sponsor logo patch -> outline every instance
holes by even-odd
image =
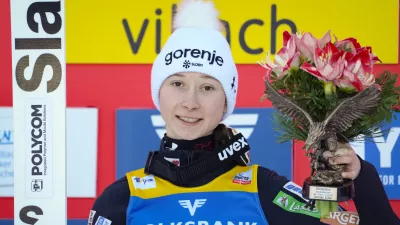
[[[239,173],[235,175],[232,181],[233,183],[242,184],[244,185],[251,184],[252,179],[252,175],[253,169],[251,169],[248,171]]]
[[[360,219],[357,212],[351,212],[345,211],[347,212],[330,212],[330,218],[321,218],[321,220],[319,221],[332,225],[358,225],[360,221]]]
[[[99,217],[95,225],[111,225],[112,221],[104,217],[100,216]]]
[[[293,182],[291,181],[289,182],[284,185],[284,189],[285,189],[295,194],[304,200],[308,202],[308,200],[303,197],[302,194],[302,187],[301,187]]]
[[[310,216],[317,218],[320,218],[320,212],[315,208],[312,210],[308,208],[305,208],[306,203],[301,202],[297,200],[293,197],[281,191],[280,191],[276,197],[274,198],[273,203],[277,205],[285,210],[289,212],[298,213]]]
[[[88,220],[88,225],[92,225],[93,224],[93,220],[96,213],[96,211],[92,210],[90,210],[90,212]]]
[[[191,216],[194,216],[196,211],[196,209],[201,207],[206,203],[207,199],[196,199],[192,205],[190,200],[180,200],[179,203],[182,207],[188,209]]]
[[[155,175],[150,175],[143,177],[144,178],[134,176],[132,177],[132,181],[135,188],[136,189],[145,189],[156,188],[156,182],[154,176]]]
[[[175,58],[176,59],[184,58],[183,67],[187,69],[191,66],[198,66],[202,67],[204,62],[210,65],[216,64],[214,65],[222,66],[224,62],[223,58],[216,54],[218,53],[214,50],[213,52],[205,50],[195,49],[178,49],[170,52],[165,55],[165,65],[171,65]],[[202,63],[197,63],[199,62],[194,63],[189,61],[189,59],[194,59],[201,60]]]
[[[243,136],[242,137],[233,143],[222,151],[218,153],[219,159],[221,161],[222,161],[233,155],[234,155],[234,153],[239,151],[245,148],[249,149],[249,146],[247,142]]]

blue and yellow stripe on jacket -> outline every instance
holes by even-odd
[[[258,165],[253,165],[244,167],[238,166],[234,168],[205,185],[197,187],[180,187],[158,177],[151,175],[146,175],[143,169],[133,171],[126,174],[129,183],[130,193],[130,199],[127,211],[127,225],[206,225],[214,224],[225,225],[257,225],[268,224],[265,217],[259,201],[257,185],[257,171]]]

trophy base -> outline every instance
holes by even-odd
[[[330,201],[341,202],[353,199],[355,196],[355,189],[353,181],[345,178],[344,183],[339,185],[335,185],[329,186],[321,184],[312,184],[311,177],[309,177],[304,181],[302,193],[303,197],[309,200],[315,200]]]

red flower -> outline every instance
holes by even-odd
[[[347,53],[346,58],[346,63],[342,78],[338,81],[337,85],[341,88],[350,89],[353,87],[359,91],[361,91],[366,88],[374,84],[375,82],[375,78],[373,74],[372,75],[374,60],[371,56],[369,50],[365,48],[363,50],[359,50],[356,54]]]
[[[289,71],[291,67],[298,67],[300,62],[300,54],[297,50],[295,42],[294,37],[286,31],[283,34],[284,43],[284,47],[281,48],[275,56],[274,62],[271,61],[270,57],[270,53],[268,52],[266,57],[266,61],[260,62],[258,63],[267,69],[267,74],[269,77],[272,72],[276,73],[278,79],[281,79]]]
[[[336,35],[335,38],[336,42],[335,45],[336,45],[338,49],[348,52],[350,52],[354,54],[358,52],[358,51],[361,47],[361,46],[355,38],[348,38],[341,41],[338,41]]]
[[[335,41],[336,39],[335,45],[336,45],[338,49],[348,52],[352,53],[351,56],[364,51],[368,52],[369,57],[372,64],[376,64],[378,62],[382,62],[377,56],[372,53],[372,47],[368,46],[364,47],[361,46],[355,38],[348,38],[341,41],[338,41],[337,37],[335,35]],[[371,71],[367,71],[370,73],[372,72],[372,68],[371,67]]]
[[[313,60],[316,47],[321,49],[324,48],[326,44],[331,42],[330,30],[319,40],[317,39],[307,32],[303,35],[299,35],[295,36],[295,39],[296,45],[303,56],[307,58],[309,60]]]
[[[344,55],[345,56],[344,51],[339,51],[332,43],[328,43],[323,49],[317,48],[315,49],[314,58],[315,67],[309,63],[305,62],[300,68],[313,75],[319,79],[325,82],[334,81],[340,78],[342,75],[345,63]]]

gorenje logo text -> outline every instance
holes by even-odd
[[[187,58],[187,57],[194,58],[198,58],[205,59],[205,57],[211,66],[215,63],[220,66],[224,65],[223,64],[223,59],[220,55],[219,57],[214,49],[213,53],[210,52],[210,51],[195,49],[178,49],[173,52],[170,52],[166,54],[165,59],[165,63],[166,65],[170,65],[173,61],[173,59],[178,59],[182,57]]]
[[[243,137],[233,143],[228,147],[218,154],[220,161],[222,161],[226,159],[234,154],[234,151],[239,151],[247,145],[249,144],[246,142],[244,137]]]

